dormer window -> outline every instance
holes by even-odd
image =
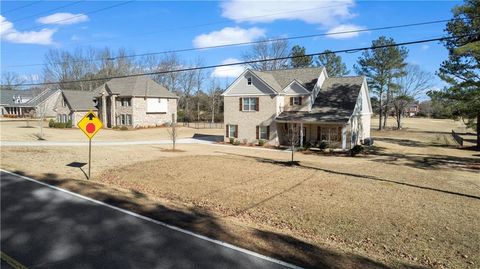
[[[247,85],[250,85],[248,86],[252,85],[252,78],[251,77],[247,77]]]

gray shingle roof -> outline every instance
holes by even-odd
[[[139,76],[137,77],[116,78],[110,80],[95,90],[94,90],[97,94],[105,88],[105,87],[114,94],[118,94],[120,96],[148,97],[178,98],[179,97],[151,79],[145,76]]]
[[[97,110],[94,106],[94,93],[90,91],[68,90],[63,90],[62,93],[65,99],[69,105],[71,109],[75,111],[88,110]]]
[[[295,79],[304,86],[307,90],[312,91],[324,67],[315,67],[313,68],[300,68],[279,70],[265,71],[257,71],[251,70],[253,72],[268,84],[276,91],[279,92],[291,83]]]
[[[364,76],[357,76],[355,77],[337,77],[327,78],[323,84],[317,96],[310,112],[304,112],[300,111],[296,112],[282,112],[276,119],[282,121],[295,120],[301,120],[305,122],[347,122],[353,113],[359,93],[364,80]]]
[[[0,93],[1,104],[5,106],[28,107],[35,107],[47,99],[59,90],[49,89],[30,89],[28,90],[1,90]],[[20,102],[15,100],[23,100]]]

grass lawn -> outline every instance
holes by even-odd
[[[404,130],[371,131],[376,145],[366,154],[357,158],[309,153],[296,153],[299,166],[289,166],[286,162],[290,156],[289,152],[214,145],[178,145],[182,152],[167,152],[165,146],[94,147],[94,180],[86,181],[81,170],[66,165],[86,155],[86,149],[77,147],[65,148],[1,148],[2,168],[18,171],[49,182],[201,233],[304,266],[324,268],[410,268],[423,267],[446,268],[478,268],[480,262],[480,156],[477,152],[458,149],[449,135],[450,129],[462,128],[459,123],[447,120],[407,119]]]

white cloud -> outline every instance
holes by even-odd
[[[430,47],[431,46],[425,44],[421,46],[421,50],[425,50],[424,51],[429,49]]]
[[[333,35],[328,35],[327,37],[335,39],[345,39],[357,37],[362,32],[350,32],[352,31],[356,31],[364,29],[365,28],[356,25],[350,24],[342,24],[337,26],[330,29],[327,33]],[[338,34],[333,34],[335,33],[340,33]],[[341,33],[341,32],[345,32],[346,33]]]
[[[245,70],[244,66],[240,65],[231,65],[233,66],[217,67],[212,71],[211,77],[222,78],[228,78],[237,77]],[[222,61],[221,64],[227,64],[241,62],[239,59],[233,58],[229,58]]]
[[[63,25],[74,24],[84,22],[89,20],[88,16],[80,13],[79,14],[65,13],[57,13],[37,19],[37,22],[44,24],[52,24]]]
[[[223,45],[230,44],[246,42],[250,42],[259,38],[265,36],[265,30],[257,27],[253,27],[248,29],[244,29],[240,27],[227,27],[218,31],[214,31],[207,34],[203,34],[198,36],[194,38],[193,43],[195,47],[203,47]]]
[[[326,27],[331,27],[339,24],[342,20],[351,18],[355,16],[350,10],[354,5],[354,0],[304,1],[282,0],[265,0],[259,1],[237,0],[231,0],[221,3],[223,17],[239,22],[264,23],[268,23],[277,20],[299,20],[311,24],[317,24]]]
[[[12,23],[4,18],[4,17],[0,15],[0,35],[1,39],[12,43],[31,44],[49,45],[53,43],[52,38],[53,35],[56,31],[56,29],[43,29],[39,31],[29,31],[21,32],[15,29]]]

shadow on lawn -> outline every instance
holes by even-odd
[[[64,201],[60,203],[53,200],[46,202],[37,202],[38,186],[25,182],[25,186],[17,187],[2,178],[2,246],[9,248],[10,254],[22,259],[28,254],[27,261],[49,261],[53,250],[57,249],[64,241],[48,240],[47,236],[53,233],[58,236],[63,232],[71,232],[75,240],[68,241],[69,246],[62,245],[63,262],[79,259],[84,267],[94,268],[101,264],[118,264],[122,257],[149,257],[137,264],[138,260],[129,261],[131,266],[146,267],[152,268],[167,264],[176,264],[181,260],[183,265],[188,264],[190,258],[205,254],[190,253],[179,257],[170,253],[164,254],[159,249],[167,249],[183,244],[164,238],[149,240],[155,232],[152,227],[147,225],[141,229],[128,228],[121,224],[121,219],[117,220],[104,215],[98,216],[93,209],[96,205]],[[165,206],[157,202],[147,201],[144,194],[131,193],[132,197],[126,193],[110,190],[104,185],[89,181],[59,178],[56,174],[50,173],[36,179],[49,184],[82,194],[105,203],[135,212],[139,214],[220,240],[228,242],[276,258],[311,268],[389,268],[387,265],[356,254],[339,252],[313,245],[293,237],[268,231],[241,227],[234,231],[230,231],[214,216],[199,209],[177,210]],[[64,227],[71,227],[70,230],[51,231],[52,216],[61,216],[57,221],[63,222]],[[104,237],[113,231],[132,244],[118,244]],[[29,232],[11,233],[3,230],[22,226],[17,224],[33,225]],[[228,267],[234,266],[239,260],[236,255],[221,265]],[[207,252],[206,256],[200,258],[216,261],[218,252]],[[88,236],[76,235],[73,231],[89,230]],[[9,206],[7,201],[16,201],[16,197],[21,197],[21,203]],[[402,264],[401,268],[422,268],[408,264]],[[30,253],[22,253],[21,249],[35,249]],[[250,235],[249,241],[244,236],[247,231]],[[15,171],[15,173],[28,176],[22,171]],[[15,240],[15,236],[22,236],[23,240]],[[137,238],[145,238],[147,244]],[[140,242],[139,247],[135,247],[135,242]],[[70,226],[75,222],[75,230]],[[77,215],[82,211],[80,219]]]
[[[95,214],[95,204],[71,201],[41,200],[46,198],[35,184],[26,181],[14,184],[7,179],[2,178],[1,198],[2,202],[2,245],[9,254],[31,262],[27,266],[34,265],[34,262],[43,261],[43,266],[55,264],[60,267],[64,262],[80,262],[83,267],[94,268],[109,264],[116,267],[128,264],[132,267],[154,268],[167,264],[181,264],[188,267],[196,267],[193,258],[217,262],[219,252],[206,249],[200,253],[192,252],[182,244],[182,240],[154,236],[159,226],[143,223],[143,228],[134,227],[120,216],[112,217],[108,210],[101,215]],[[219,240],[225,241],[279,259],[310,268],[389,268],[386,264],[356,254],[339,252],[317,246],[290,236],[265,230],[248,228],[236,225],[234,230],[213,215],[198,209],[178,210],[167,207],[158,202],[147,200],[143,194],[122,192],[94,182],[59,178],[55,173],[49,173],[35,179],[49,184],[82,194],[105,203],[135,212],[139,214]],[[226,268],[234,266],[239,263],[238,256],[225,258],[217,266]],[[60,261],[56,260],[51,263],[52,255],[59,248],[63,249]],[[73,240],[52,240],[51,237],[59,236],[65,233],[70,233],[68,237]],[[399,268],[424,268],[405,263]],[[63,229],[52,230],[51,225],[59,225]],[[109,238],[107,234],[111,235],[112,231],[120,237]],[[182,250],[173,253],[167,249],[177,248]],[[21,170],[14,173],[28,176]],[[7,201],[20,201],[13,205]],[[241,264],[248,264],[248,261],[240,261]],[[60,217],[53,221],[51,217]],[[25,230],[17,231],[22,226]],[[124,245],[122,241],[131,243]]]
[[[318,167],[307,165],[300,162],[296,162],[292,163],[288,161],[278,161],[270,159],[264,158],[245,155],[231,153],[225,152],[221,152],[225,154],[239,156],[254,159],[259,162],[266,163],[283,166],[292,167],[299,167],[299,168],[316,170],[325,172],[330,173],[348,176],[357,178],[366,179],[391,183],[409,187],[433,191],[454,195],[460,196],[468,198],[478,199],[480,200],[479,196],[449,191],[447,190],[438,189],[426,186],[421,186],[404,182],[387,179],[369,175],[364,175],[346,172],[337,171]]]
[[[379,141],[389,143],[395,144],[403,146],[414,147],[430,147],[428,146],[437,147],[456,148],[456,146],[449,145],[439,142],[438,143],[434,142],[424,142],[415,140],[386,137],[374,137],[375,141]]]

